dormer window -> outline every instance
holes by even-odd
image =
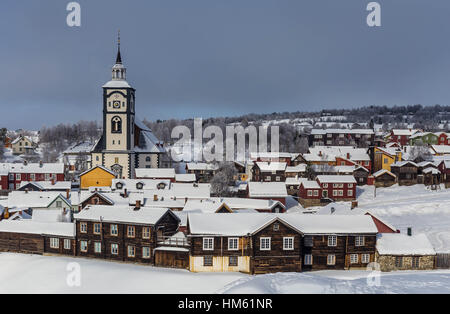
[[[136,185],[136,188],[140,190],[142,190],[144,185],[142,182],[138,182]]]
[[[118,189],[122,189],[123,187],[123,183],[119,182],[117,183],[116,184],[116,188]]]

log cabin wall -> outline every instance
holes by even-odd
[[[45,235],[47,236],[44,236],[44,253],[53,254],[76,256],[76,241],[74,237],[65,237],[49,235]],[[56,248],[52,247],[52,240],[50,239],[57,239],[58,243],[58,247]],[[65,245],[67,244],[68,246]]]
[[[262,273],[283,272],[300,272],[302,264],[301,255],[301,234],[297,231],[278,221],[275,221],[260,231],[253,235],[252,239],[253,245],[252,272],[257,274]],[[261,250],[261,238],[270,238],[270,250]],[[293,249],[284,249],[283,244],[284,238],[293,238]]]
[[[12,233],[10,232],[0,232],[0,251],[5,252],[29,253],[38,254],[44,254],[44,239],[41,235],[35,234]]]

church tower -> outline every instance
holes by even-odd
[[[161,155],[166,153],[164,147],[164,143],[160,141],[153,135],[152,131],[141,122],[135,118],[135,90],[126,80],[126,69],[123,63],[120,48],[120,34],[119,32],[117,47],[116,61],[112,68],[112,75],[111,80],[102,86],[103,90],[103,132],[101,137],[94,146],[91,152],[92,166],[102,166],[113,171],[117,178],[134,178],[135,174],[135,168],[156,168],[161,166]]]

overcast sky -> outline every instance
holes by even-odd
[[[110,70],[115,58],[117,30],[121,30],[123,59],[130,84],[137,89],[137,111],[141,119],[154,120],[158,119],[240,115],[244,113],[305,110],[310,111],[326,108],[347,108],[366,105],[450,104],[450,0],[413,0],[379,1],[382,11],[381,28],[369,28],[366,23],[368,0],[128,0],[81,0],[81,27],[67,27],[67,0],[32,1],[2,0],[0,14],[0,95],[1,108],[0,125],[10,128],[32,128],[82,120],[100,120],[102,108],[102,85],[111,78]]]

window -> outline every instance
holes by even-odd
[[[305,236],[304,239],[304,246],[308,247],[312,247],[313,245],[313,236]]]
[[[283,237],[283,250],[294,250],[294,237]]]
[[[213,266],[213,260],[212,256],[204,256],[203,259],[203,266]]]
[[[88,247],[87,242],[88,241],[80,241],[80,251],[83,252],[87,252]]]
[[[319,195],[319,191],[318,190],[314,190],[314,196],[318,197],[317,196]]]
[[[110,225],[110,234],[113,236],[117,236],[118,234],[118,225],[114,224]]]
[[[350,263],[353,264],[357,264],[358,262],[358,254],[350,254]]]
[[[95,223],[94,226],[94,231],[93,229],[94,234],[100,234],[101,232],[101,227],[100,223]]]
[[[135,246],[130,245],[129,247],[128,245],[128,257],[135,257]]]
[[[203,238],[203,250],[214,250],[214,238]]]
[[[323,188],[328,188],[328,184],[326,183],[324,183],[323,186]]]
[[[355,239],[355,246],[364,246],[364,236],[356,236]]]
[[[148,155],[145,160],[146,162],[150,162],[151,160],[151,159]]]
[[[29,175],[31,176],[30,177],[31,181],[35,181],[35,174],[33,173]]]
[[[229,266],[238,266],[238,257],[236,256],[229,256]]]
[[[328,246],[332,246],[333,247],[337,246],[337,236],[333,235],[329,236],[328,237]]]
[[[50,248],[57,249],[59,248],[59,239],[57,238],[50,238]]]
[[[111,119],[111,132],[114,133],[122,133],[122,119],[118,116],[116,116]]]
[[[347,193],[348,196],[353,196],[353,190],[348,190]]]
[[[56,207],[61,208],[62,206],[62,201],[56,201]]]
[[[102,247],[101,242],[95,242],[94,245],[94,252],[97,253],[101,253],[102,251],[101,247],[101,245]]]
[[[362,254],[361,257],[361,263],[362,263],[366,264],[370,262],[370,254]]]
[[[136,189],[142,190],[144,185],[142,182],[138,182],[136,185]]]
[[[87,233],[87,223],[83,222],[81,222],[80,225],[80,233]]]
[[[420,260],[421,259],[417,256],[413,257],[412,258],[412,268],[417,269],[419,268]]]
[[[261,237],[260,240],[260,250],[271,250],[271,238],[269,237]]]
[[[304,257],[304,264],[307,265],[312,265],[312,255],[310,254],[306,254]]]
[[[237,238],[228,238],[228,250],[238,250],[239,248],[239,239]]]
[[[278,223],[274,223],[273,226],[273,231],[279,231],[279,224]]]
[[[313,192],[312,194],[312,190],[308,190],[307,192],[307,196],[312,196]]]
[[[143,227],[142,232],[142,238],[145,239],[150,239],[150,227]]]
[[[142,258],[148,259],[149,257],[150,259],[150,247],[142,247]]]
[[[353,188],[353,184],[348,184],[348,188]]]
[[[20,174],[16,174],[16,180],[21,180],[21,175]]]
[[[335,265],[336,259],[335,255],[333,254],[329,254],[327,257],[327,265]]]
[[[133,226],[128,226],[127,229],[127,236],[130,238],[134,238],[135,236],[135,227]]]
[[[64,239],[64,249],[66,250],[70,250],[71,248],[71,240],[69,239]]]
[[[397,268],[401,268],[403,265],[403,258],[401,256],[397,256],[395,259],[395,265]]]
[[[111,244],[111,254],[114,255],[118,255],[118,244]]]

